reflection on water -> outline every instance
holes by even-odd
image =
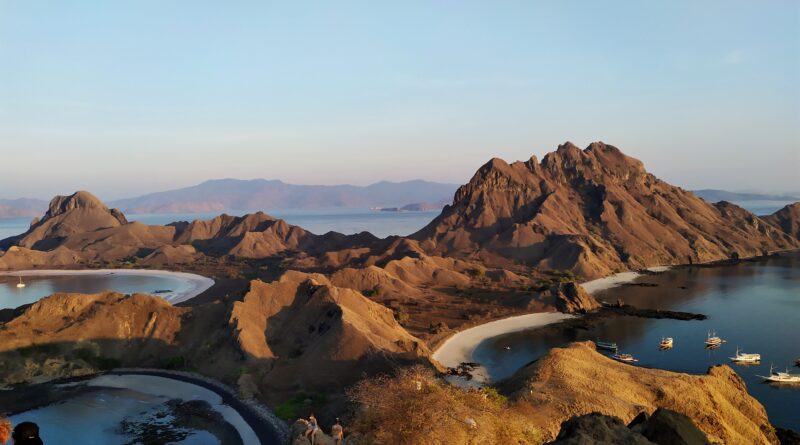
[[[745,381],[751,394],[764,404],[773,423],[800,430],[800,418],[796,410],[800,403],[800,387],[777,387],[765,384],[756,375],[767,375],[771,362],[782,369],[793,364],[800,356],[800,256],[794,255],[761,262],[710,268],[682,268],[661,275],[641,277],[638,281],[659,284],[655,287],[624,286],[598,294],[598,298],[610,301],[622,299],[627,303],[643,307],[679,310],[706,314],[710,319],[702,321],[661,320],[632,317],[619,317],[606,320],[592,331],[569,329],[520,332],[487,340],[477,348],[475,358],[486,365],[494,380],[510,376],[517,369],[541,356],[551,348],[577,341],[601,339],[618,342],[621,352],[630,353],[640,360],[638,365],[698,374],[705,373],[710,366],[729,362],[738,345],[744,352],[761,353],[762,361],[759,365],[732,366]],[[714,330],[727,342],[717,349],[707,350],[704,346],[708,330]],[[670,350],[659,350],[660,337],[674,337],[674,347]]]
[[[14,308],[37,301],[43,297],[59,292],[95,293],[110,290],[125,294],[132,293],[153,293],[160,290],[169,290],[175,292],[185,291],[190,284],[187,281],[167,276],[145,275],[131,275],[109,274],[107,275],[75,275],[53,276],[30,276],[22,278],[27,286],[23,288],[16,288],[19,278],[15,276],[0,276],[0,309],[7,308]],[[172,294],[158,294],[162,296],[167,296]]]

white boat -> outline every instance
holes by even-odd
[[[704,343],[708,346],[718,346],[722,344],[722,343],[726,341],[717,336],[715,332],[709,330],[707,339]]]
[[[777,383],[789,383],[800,384],[800,374],[793,374],[789,373],[787,368],[785,372],[774,371],[771,364],[770,371],[770,376],[758,376],[768,382]]]
[[[633,363],[638,362],[638,359],[636,359],[630,354],[618,353],[613,355],[612,354],[611,358],[626,363]]]
[[[26,285],[22,280],[21,276],[19,276],[19,281],[16,285],[17,288],[22,288],[26,287]]]
[[[599,338],[596,342],[595,341],[597,348],[602,349],[614,351],[618,351],[618,345],[614,342],[610,342],[600,341]]]
[[[661,341],[660,342],[660,348],[663,349],[669,349],[673,347],[673,338],[669,337],[662,337]]]
[[[760,362],[761,358],[760,354],[752,353],[746,353],[740,352],[739,348],[737,347],[735,356],[729,358],[735,362],[749,363]]]

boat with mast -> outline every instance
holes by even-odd
[[[19,276],[19,281],[16,285],[17,288],[25,288],[26,286],[26,285],[23,281],[21,276]]]
[[[748,353],[740,352],[738,345],[737,347],[735,356],[730,358],[733,362],[742,363],[753,363],[760,362],[761,358],[760,354],[754,353]]]
[[[800,374],[793,374],[789,373],[787,368],[785,372],[775,371],[772,365],[770,367],[770,376],[756,376],[763,379],[768,382],[773,383],[779,383],[800,384]]]
[[[597,339],[595,343],[596,343],[597,348],[607,350],[613,351],[617,351],[618,350],[618,346],[616,342],[608,342]]]
[[[709,331],[707,336],[707,340],[705,342],[706,345],[712,347],[717,347],[721,345],[721,344],[726,341],[722,339],[713,331]]]

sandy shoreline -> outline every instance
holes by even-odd
[[[0,271],[0,276],[20,276],[24,277],[39,276],[61,276],[84,275],[120,275],[143,276],[155,276],[176,279],[181,281],[186,284],[187,288],[164,295],[158,295],[173,304],[180,303],[195,297],[210,288],[214,284],[214,280],[200,275],[190,273],[161,270],[135,269],[102,269],[68,270],[53,269],[51,270],[30,270],[8,271]]]
[[[619,273],[605,277],[581,283],[581,287],[589,293],[593,295],[598,292],[619,286],[631,282],[645,274],[633,271]],[[644,269],[651,272],[658,273],[664,272],[670,269],[672,266],[657,266]]]
[[[434,352],[432,357],[446,367],[454,368],[463,363],[476,362],[474,354],[479,345],[489,339],[502,335],[541,327],[575,317],[573,315],[555,312],[541,312],[510,317],[485,323],[456,333],[441,344]],[[644,275],[638,272],[629,271],[582,283],[581,285],[588,293],[592,294],[630,282]],[[489,380],[485,370],[478,368],[473,373],[473,380],[477,383],[483,383]],[[670,266],[660,266],[646,269],[652,272],[662,272],[669,270]]]
[[[484,340],[506,334],[540,327],[574,317],[573,315],[554,312],[542,312],[515,316],[490,322],[473,327],[457,333],[445,341],[433,354],[433,358],[443,365],[449,367],[455,367],[464,362],[474,362],[473,355],[476,349]],[[473,377],[477,381],[485,380],[485,375],[478,373]]]

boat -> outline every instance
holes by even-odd
[[[505,345],[504,350],[510,350],[511,348],[510,346],[506,346]]]
[[[633,363],[638,362],[638,359],[635,359],[631,354],[617,353],[613,355],[612,354],[611,358],[626,363]]]
[[[26,285],[22,280],[21,276],[19,276],[19,281],[16,285],[17,288],[22,288],[26,287]]]
[[[708,346],[718,346],[722,344],[722,343],[726,341],[717,336],[715,332],[709,330],[707,339],[704,343]]]
[[[739,348],[737,347],[735,356],[729,358],[735,362],[747,363],[751,363],[760,362],[761,358],[760,354],[752,353],[746,353],[740,352]]]
[[[599,339],[595,342],[597,347],[597,348],[602,349],[614,351],[618,351],[618,347],[616,342],[610,342],[600,341]]]
[[[772,364],[770,367],[770,376],[757,376],[768,382],[775,383],[793,383],[800,384],[800,374],[793,374],[789,373],[787,368],[785,372],[774,371]]]
[[[660,348],[663,349],[671,349],[673,346],[673,338],[669,337],[662,337],[662,338],[660,342]]]

